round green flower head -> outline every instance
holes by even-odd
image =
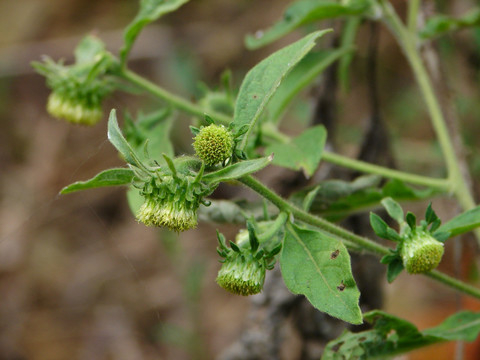
[[[66,97],[66,96],[56,92],[52,92],[48,99],[47,110],[54,118],[63,119],[75,124],[88,125],[94,125],[102,118],[103,112],[100,103],[89,105],[87,102],[80,99]]]
[[[252,254],[244,252],[243,253],[231,252],[226,258],[219,271],[216,281],[221,287],[230,292],[239,295],[246,296],[256,294],[262,290],[264,284],[266,269],[264,259],[256,260]]]
[[[423,231],[420,231],[405,238],[400,250],[400,254],[402,258],[404,266],[408,273],[415,274],[426,273],[436,268],[439,264],[442,258],[444,251],[444,245],[427,232]]]
[[[198,157],[204,161],[206,165],[211,166],[222,162],[232,156],[234,141],[233,136],[229,130],[222,125],[211,124],[211,125],[202,128],[195,138],[193,146]]]
[[[166,227],[172,231],[180,232],[197,227],[197,211],[203,197],[209,190],[205,188],[200,183],[190,184],[188,180],[183,178],[168,176],[161,179],[153,179],[149,182],[145,184],[141,192],[145,199],[137,214],[137,219],[141,222],[148,226]]]

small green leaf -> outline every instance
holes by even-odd
[[[480,26],[480,8],[475,8],[463,16],[459,18],[455,18],[444,15],[440,15],[434,16],[428,19],[424,27],[420,32],[420,36],[425,39],[437,37],[449,32],[456,31],[465,28],[472,27],[476,27]]]
[[[124,158],[126,162],[137,167],[142,168],[143,166],[132,148],[126,140],[123,135],[118,125],[115,109],[112,109],[109,116],[108,125],[108,139],[120,153]]]
[[[431,201],[426,209],[425,218],[425,219],[428,225],[438,220],[438,217],[432,207]]]
[[[144,27],[152,22],[157,20],[163,15],[176,10],[189,0],[140,0],[140,8],[138,13],[134,19],[127,27],[124,33],[124,45],[120,51],[121,64],[125,64],[127,57],[138,35]]]
[[[302,58],[313,48],[316,40],[333,30],[329,29],[312,33],[300,40],[276,52],[265,59],[258,64],[248,72],[243,81],[236,101],[232,125],[234,132],[240,129],[245,125],[249,125],[249,129],[245,134],[239,146],[239,150],[244,148],[248,137],[267,104],[285,77]]]
[[[387,238],[388,234],[387,232],[388,226],[384,220],[380,218],[377,214],[376,214],[372,212],[370,214],[370,224],[376,235],[382,238]]]
[[[206,183],[220,183],[218,182],[233,180],[249,174],[253,173],[262,169],[272,162],[272,157],[270,156],[251,160],[247,160],[239,162],[216,171],[206,174],[202,177],[202,181]]]
[[[269,120],[278,123],[282,117],[286,109],[296,95],[314,81],[326,68],[332,64],[342,56],[351,52],[353,48],[343,48],[313,52],[308,53],[295,67],[286,77],[271,99],[267,106],[267,114]]]
[[[114,186],[130,184],[135,176],[133,171],[129,169],[116,168],[103,171],[91,179],[84,181],[79,181],[65,187],[61,190],[60,194],[66,194],[77,191],[101,187]]]
[[[404,213],[402,208],[399,203],[394,200],[390,197],[386,198],[381,201],[382,204],[385,208],[390,217],[394,219],[398,224],[402,224],[404,221]]]
[[[416,228],[416,215],[411,212],[407,212],[406,219],[406,221],[409,226],[412,230],[415,230]]]
[[[285,10],[283,19],[279,21],[269,29],[265,31],[259,31],[254,35],[248,35],[245,40],[247,48],[254,49],[264,46],[280,38],[301,26],[310,23],[321,20],[365,13],[370,9],[370,0],[353,0],[344,5],[334,1],[301,0],[293,3]]]
[[[340,240],[335,239],[321,232],[299,228],[295,225],[288,225],[280,260],[282,276],[288,289],[293,293],[305,295],[314,307],[330,315],[354,324],[362,324],[362,316],[358,303],[360,295],[351,272],[350,257],[347,250]]]
[[[404,269],[404,266],[402,260],[397,253],[394,255],[388,255],[383,258],[381,262],[387,264],[387,279],[388,283],[392,283]],[[388,256],[392,256],[392,257],[388,262],[384,262],[384,259]]]
[[[287,144],[274,144],[267,147],[265,151],[267,153],[274,153],[274,157],[273,164],[295,170],[303,169],[306,177],[312,176],[315,172],[320,162],[322,155],[326,139],[326,129],[321,125],[309,128],[300,135]]]
[[[480,205],[475,208],[467,211],[463,213],[458,215],[442,225],[438,229],[435,234],[443,232],[449,232],[451,237],[452,237],[465,233],[474,229],[480,226]]]

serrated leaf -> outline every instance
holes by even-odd
[[[280,38],[299,27],[317,21],[351,15],[359,15],[367,12],[370,8],[370,1],[366,0],[353,0],[348,2],[348,4],[344,4],[334,1],[301,0],[293,3],[285,10],[283,18],[266,31],[259,31],[254,35],[247,35],[245,42],[248,49],[255,49],[264,46]]]
[[[450,17],[445,15],[439,15],[428,18],[424,28],[420,32],[420,36],[425,39],[437,37],[449,32],[456,31],[464,28],[480,26],[480,8],[475,8],[463,16],[459,18]]]
[[[475,208],[458,215],[442,225],[438,229],[435,234],[443,232],[449,232],[451,237],[452,237],[465,233],[474,229],[480,226],[480,206],[475,207]]]
[[[308,129],[289,143],[285,144],[274,144],[267,147],[265,151],[267,154],[274,153],[274,157],[273,164],[295,170],[299,170],[303,169],[306,177],[311,177],[316,170],[320,162],[322,155],[326,139],[326,130],[321,124]]]
[[[109,116],[108,125],[108,139],[120,153],[124,158],[126,162],[137,167],[141,168],[142,164],[132,148],[126,140],[123,135],[118,125],[115,109],[112,109]]]
[[[381,201],[382,204],[391,218],[392,218],[399,224],[403,223],[404,221],[404,213],[402,208],[399,203],[394,200],[390,197],[387,197]]]
[[[138,35],[144,27],[152,22],[157,20],[163,15],[176,10],[189,0],[141,0],[139,12],[133,20],[127,27],[124,33],[124,45],[120,51],[121,64],[125,64],[127,57]]]
[[[358,303],[360,295],[351,272],[350,257],[347,250],[340,240],[332,238],[324,233],[300,228],[295,225],[287,226],[287,231],[280,257],[281,271],[287,288],[293,293],[305,295],[312,305],[321,311],[347,322],[355,324],[362,324],[362,316]]]
[[[282,117],[286,109],[296,95],[310,84],[329,66],[345,54],[350,53],[353,48],[342,48],[336,49],[326,50],[308,53],[298,64],[285,78],[271,99],[267,106],[267,112],[268,120],[278,123]]]
[[[427,224],[430,224],[438,220],[438,217],[432,207],[431,201],[426,209],[425,216],[425,222],[426,220]]]
[[[474,341],[480,331],[480,314],[467,311],[460,312],[451,316],[438,326],[420,332],[415,325],[405,320],[384,312],[376,310],[363,315],[366,321],[373,323],[373,329],[356,333],[346,332],[336,339],[328,343],[322,356],[322,360],[334,360],[385,359],[400,355],[419,348],[433,344],[448,341]]]
[[[260,170],[272,162],[272,158],[273,157],[269,156],[256,159],[250,160],[241,161],[216,171],[206,174],[202,177],[202,181],[206,183],[217,183],[225,181],[237,179],[243,176],[251,174]]]
[[[279,50],[262,61],[248,72],[243,81],[236,101],[232,125],[234,132],[246,125],[250,125],[239,146],[239,150],[245,147],[248,136],[264,109],[284,78],[303,57],[313,48],[316,40],[332,30],[328,29],[312,33],[292,44]]]
[[[121,185],[130,184],[135,176],[133,171],[129,169],[119,168],[109,169],[101,172],[94,177],[86,181],[79,181],[69,185],[63,188],[60,193],[65,194],[71,193],[77,191],[96,188],[100,187],[115,186]]]

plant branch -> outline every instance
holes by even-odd
[[[358,250],[358,248],[379,255],[386,255],[390,253],[390,249],[367,238],[359,236],[324,219],[309,213],[297,207],[281,197],[252,176],[244,176],[239,180],[244,184],[275,205],[280,211],[292,214],[296,219],[318,228],[344,240],[345,244],[349,249]],[[480,289],[477,288],[437,271],[433,271],[425,275],[450,287],[479,299],[480,299]]]

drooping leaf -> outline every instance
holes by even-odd
[[[476,27],[480,26],[480,8],[475,8],[460,18],[456,18],[444,15],[439,15],[431,17],[428,19],[424,27],[420,32],[420,36],[425,39],[430,38],[434,38],[442,35],[446,33],[456,31],[465,28],[472,27]]]
[[[113,169],[109,169],[101,172],[94,177],[86,181],[79,181],[69,185],[63,188],[60,193],[65,194],[71,193],[77,191],[101,187],[114,186],[129,184],[131,183],[134,177],[134,173],[131,169],[118,168]]]
[[[472,230],[480,226],[480,205],[474,208],[463,213],[458,215],[442,225],[438,229],[434,234],[449,232],[451,237],[459,235]]]
[[[247,48],[254,49],[264,46],[280,38],[301,26],[317,21],[351,15],[359,15],[363,13],[367,13],[370,9],[371,5],[369,0],[353,0],[344,4],[334,1],[300,0],[293,3],[285,10],[283,18],[266,31],[259,31],[254,35],[248,35],[245,40]]]
[[[381,263],[387,265],[387,282],[392,283],[404,269],[404,266],[401,258],[398,253],[394,252],[396,253],[392,253],[385,256],[381,259]]]
[[[302,229],[295,225],[287,226],[287,232],[285,238],[280,260],[282,276],[288,289],[293,293],[305,295],[314,307],[330,315],[354,324],[362,324],[362,316],[358,303],[360,295],[351,272],[350,257],[345,247],[340,240],[332,238],[324,233],[312,230]]]
[[[326,129],[321,125],[320,125],[309,128],[297,137],[291,140],[291,142],[286,144],[274,144],[267,147],[265,151],[267,154],[272,153],[276,156],[274,156],[273,164],[295,170],[299,170],[303,169],[304,173],[308,177],[312,176],[316,170],[320,162],[322,155],[326,139]]]
[[[412,323],[381,311],[377,310],[364,314],[364,319],[373,324],[373,329],[356,333],[346,332],[336,339],[328,343],[321,360],[352,360],[385,359],[400,355],[424,346],[447,341],[474,341],[480,331],[480,314],[467,311],[460,312],[451,316],[438,326],[420,332]]]
[[[137,37],[144,27],[152,22],[157,20],[163,15],[176,10],[189,0],[141,0],[139,12],[133,20],[127,27],[124,33],[124,45],[120,52],[121,63],[124,64],[133,45]]]
[[[243,176],[251,174],[260,170],[272,162],[272,158],[273,157],[269,156],[256,159],[250,160],[241,161],[216,171],[211,172],[206,174],[202,177],[202,181],[206,183],[217,183],[237,179]]]
[[[249,127],[240,144],[239,149],[244,149],[249,134],[271,98],[284,78],[293,68],[313,47],[317,39],[332,30],[327,30],[319,31],[309,34],[302,39],[274,53],[262,61],[249,71],[243,81],[237,98],[234,113],[234,119],[232,123],[233,130],[238,131],[247,124]]]
[[[267,106],[268,120],[278,123],[282,117],[283,114],[293,98],[302,90],[314,81],[326,68],[332,64],[342,56],[351,52],[353,48],[347,47],[343,48],[313,52],[308,53],[286,77],[273,96]]]

